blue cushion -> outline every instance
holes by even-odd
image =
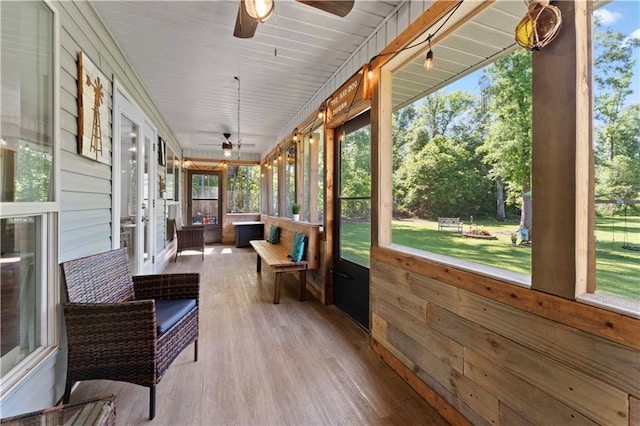
[[[196,306],[196,299],[177,299],[171,300],[157,299],[155,301],[157,329],[159,335],[160,335],[166,332]]]
[[[280,228],[274,225],[271,225],[269,232],[269,236],[268,241],[273,244],[277,244],[279,242],[280,234]]]
[[[301,260],[303,256],[304,252],[305,240],[305,235],[301,233],[295,233],[293,237],[291,251],[289,256],[293,261],[297,262]]]

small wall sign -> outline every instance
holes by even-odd
[[[79,51],[78,56],[78,153],[93,160],[106,164],[111,166],[111,130],[109,122],[109,109],[107,99],[109,95],[108,88],[110,83],[104,75],[83,53]]]

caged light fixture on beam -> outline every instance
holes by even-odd
[[[291,165],[295,164],[296,159],[295,152],[295,147],[293,144],[289,149],[287,155],[287,162],[290,166]]]
[[[515,32],[515,38],[518,44],[528,50],[533,51],[541,50],[555,39],[559,32],[562,22],[561,11],[556,7],[549,4],[549,0],[529,0],[528,9],[526,14],[516,27]]]

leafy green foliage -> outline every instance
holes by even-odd
[[[594,107],[595,115],[596,191],[599,198],[628,200],[640,198],[640,103],[628,104],[627,99],[633,92],[631,85],[636,58],[633,53],[640,45],[640,40],[631,38],[610,29],[602,29],[596,21],[595,41],[598,54],[594,62],[595,100]]]
[[[242,166],[228,166],[227,173],[227,187],[228,201],[227,212],[257,213],[260,209],[260,166],[252,166],[244,165]]]
[[[532,61],[530,51],[518,50],[488,66],[485,70],[485,78],[489,85],[485,91],[488,96],[487,109],[487,118],[491,124],[487,126],[487,133],[482,145],[478,149],[478,153],[483,157],[483,161],[491,167],[491,175],[502,180],[505,185],[507,203],[513,205],[522,204],[521,226],[531,228],[530,210],[526,204],[530,200],[525,194],[531,190],[532,102]]]

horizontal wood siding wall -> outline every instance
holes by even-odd
[[[557,298],[527,289],[511,292],[511,302],[489,295],[493,290],[481,276],[475,281],[466,277],[464,286],[457,286],[454,280],[438,278],[452,269],[393,250],[374,247],[371,262],[372,335],[374,349],[379,345],[387,352],[404,365],[412,378],[423,382],[475,424],[510,424],[523,421],[534,424],[581,424],[630,425],[637,421],[637,403],[640,392],[640,353],[636,345],[620,344],[625,338],[607,338],[606,334],[589,331],[592,326],[578,320],[562,319],[553,303]],[[636,330],[629,338],[639,340],[640,320],[562,300],[576,311],[588,311],[599,320],[618,330]],[[526,291],[539,301],[540,309],[535,313],[529,312]],[[514,286],[502,284],[506,289],[496,289],[496,293]]]
[[[82,51],[102,72],[109,80],[105,87],[106,94],[104,100],[109,109],[109,127],[111,127],[111,111],[113,107],[113,79],[117,79],[137,104],[157,127],[159,136],[163,137],[174,152],[180,152],[179,145],[131,66],[89,2],[55,2],[60,18],[60,82],[61,188],[60,247],[59,261],[64,261],[111,249],[112,171],[110,166],[88,159],[77,154],[77,62],[78,52]]]

